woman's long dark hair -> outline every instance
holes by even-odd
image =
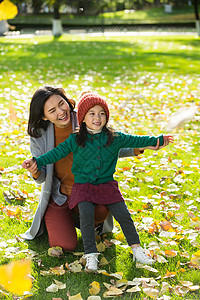
[[[53,95],[60,95],[67,102],[69,106],[71,111],[73,111],[75,107],[75,101],[71,99],[68,99],[63,88],[56,88],[48,86],[46,86],[42,88],[37,90],[34,94],[31,100],[29,112],[28,129],[28,134],[33,137],[37,138],[41,136],[39,129],[43,128],[41,129],[47,130],[47,126],[48,127],[50,122],[47,120],[48,121],[43,120],[44,114],[44,106],[49,97]]]
[[[85,147],[85,144],[88,138],[87,136],[88,132],[86,127],[86,123],[84,122],[83,121],[79,129],[79,130],[76,134],[76,140],[77,144],[81,147]],[[110,128],[105,125],[104,126],[102,130],[103,131],[106,133],[107,137],[107,141],[105,145],[103,146],[105,147],[109,146],[112,142],[114,138],[115,134],[115,132],[114,130]]]

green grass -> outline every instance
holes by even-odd
[[[122,11],[114,12],[106,12],[97,16],[85,16],[67,15],[65,14],[61,15],[62,22],[63,24],[84,25],[95,25],[104,23],[105,24],[127,24],[164,23],[182,23],[193,22],[195,19],[194,11],[193,7],[185,6],[180,7],[173,7],[172,13],[164,13],[164,7],[145,9],[126,12]],[[9,20],[11,24],[19,23],[40,24],[52,24],[53,15],[49,14],[43,14],[41,15],[19,15],[12,20]]]
[[[46,84],[63,86],[69,97],[77,99],[83,87],[88,86],[107,98],[111,112],[111,125],[123,131],[138,134],[152,134],[166,133],[166,125],[172,113],[183,107],[188,107],[193,103],[199,106],[200,100],[199,59],[200,43],[199,38],[192,36],[158,36],[154,37],[144,36],[131,37],[127,36],[108,37],[108,36],[64,35],[58,39],[48,36],[25,38],[0,38],[1,55],[0,60],[0,130],[1,136],[0,183],[0,242],[7,242],[6,248],[0,247],[0,264],[31,256],[30,250],[37,252],[32,259],[31,274],[34,278],[31,299],[37,300],[57,298],[68,299],[67,292],[74,296],[80,292],[84,300],[89,296],[90,283],[95,280],[99,282],[101,287],[100,295],[102,299],[106,289],[102,282],[110,283],[112,278],[101,274],[69,273],[66,268],[66,275],[41,276],[40,271],[72,262],[78,258],[71,253],[64,253],[61,258],[53,258],[47,255],[48,239],[46,234],[28,243],[14,238],[29,228],[32,216],[36,208],[40,190],[20,167],[21,161],[30,156],[28,135],[26,134],[29,103],[32,95],[37,88]],[[199,186],[199,139],[200,135],[199,124],[199,108],[195,118],[172,132],[175,138],[175,144],[157,152],[147,151],[137,159],[131,158],[118,160],[116,176],[124,197],[134,201],[127,201],[127,205],[132,212],[135,224],[138,229],[142,245],[149,247],[149,243],[153,241],[158,243],[158,248],[153,254],[163,255],[169,263],[155,263],[156,273],[143,269],[137,269],[132,261],[129,250],[118,245],[107,248],[103,254],[110,263],[100,269],[106,269],[109,273],[123,272],[123,279],[132,280],[136,277],[153,277],[161,285],[164,280],[174,287],[182,281],[191,281],[197,285],[200,279],[199,270],[188,265],[193,254],[200,249],[199,226],[200,193]],[[160,237],[160,223],[166,220],[171,221],[177,229],[175,237]],[[19,190],[29,195],[25,201],[14,200],[10,206],[4,199],[3,192]],[[54,294],[46,292],[46,288],[52,283],[54,278],[67,284],[67,288]],[[141,287],[141,292],[123,294],[123,299],[144,299],[146,295]],[[200,295],[199,290],[185,294],[185,299],[199,299]],[[168,259],[163,253],[168,249],[177,250],[177,256]],[[106,239],[117,238],[126,246],[124,238],[116,233],[107,235]],[[154,221],[158,226],[158,232],[150,234],[147,229]],[[164,293],[174,299],[183,299],[173,291]],[[163,279],[167,271],[178,273],[175,277]],[[83,250],[81,237],[78,231],[79,239],[78,252]],[[145,217],[152,218],[152,222],[145,228]],[[195,243],[191,243],[191,232],[196,233]],[[8,253],[9,247],[15,247],[16,252]],[[183,252],[188,252],[189,258],[181,256]],[[3,297],[3,299],[13,299],[13,295]],[[178,214],[183,214],[183,219],[178,219]],[[185,268],[183,273],[177,270]],[[144,205],[151,203],[148,208]],[[187,233],[188,228],[192,231]]]

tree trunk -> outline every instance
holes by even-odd
[[[60,5],[59,1],[55,1],[54,6],[54,19],[59,20],[60,19],[60,15],[59,10]]]
[[[0,23],[0,36],[3,36],[8,30],[9,32],[9,29],[8,24],[6,20],[1,20]]]
[[[199,20],[198,6],[198,0],[194,0],[194,7],[195,19],[198,20]]]
[[[154,0],[154,5],[157,7],[161,5],[160,0]]]
[[[195,21],[197,33],[200,37],[200,22],[198,10],[198,0],[194,0],[194,6],[195,20],[197,21]]]
[[[60,1],[56,0],[54,4],[54,17],[52,27],[52,32],[54,37],[60,37],[63,33],[62,22],[60,16],[59,10],[60,6]]]

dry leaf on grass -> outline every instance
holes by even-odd
[[[200,258],[200,250],[199,250],[193,254],[195,256],[199,258]]]
[[[172,226],[171,222],[167,221],[162,221],[164,222],[160,222],[160,227],[161,225],[162,230],[167,231],[171,229],[173,229]]]
[[[46,291],[49,292],[54,293],[58,291],[59,290],[58,286],[54,283],[53,283],[48,287],[47,286]]]
[[[69,300],[83,300],[82,295],[81,297],[81,293],[79,293],[76,295],[70,296],[70,294],[68,291],[67,295]]]
[[[94,281],[90,284],[91,288],[89,289],[89,293],[92,295],[97,295],[98,294],[100,290],[100,286],[99,282]]]
[[[136,262],[136,268],[143,268],[149,271],[156,273],[158,272],[158,270],[147,265],[139,264],[141,263]]]
[[[61,247],[57,246],[55,247],[49,248],[48,251],[48,255],[52,257],[60,257],[63,253],[63,251]]]
[[[156,255],[155,257],[157,262],[162,263],[168,262],[168,260],[166,260],[163,256],[159,255]]]
[[[128,283],[127,279],[121,279],[117,281],[116,282],[116,287],[118,287],[118,288],[125,285],[128,285]]]
[[[64,284],[61,282],[54,279],[54,282],[56,283],[53,283],[48,287],[46,289],[47,292],[55,293],[56,292],[60,289],[64,289],[66,288],[66,284]]]
[[[133,287],[126,290],[126,292],[131,293],[137,292],[141,291],[140,287],[137,285]]]
[[[99,296],[90,296],[86,299],[89,300],[101,300],[101,297]]]
[[[167,269],[167,272],[163,278],[171,278],[176,276],[178,274],[175,272],[169,272]]]
[[[122,279],[123,277],[123,272],[109,273],[107,271],[103,270],[97,270],[97,273],[100,274],[101,274],[112,277],[119,279]]]
[[[50,268],[50,272],[55,275],[64,275],[65,273],[65,271],[63,265],[59,266],[61,267],[56,267]]]
[[[159,290],[157,289],[152,288],[148,287],[150,288],[143,288],[143,292],[149,296],[150,297],[154,299],[158,299],[159,294]]]
[[[111,286],[108,291],[104,292],[103,297],[105,298],[112,297],[116,296],[124,294],[122,293],[124,292],[120,289],[113,286]]]
[[[109,263],[105,257],[102,257],[99,262],[99,266],[102,266],[110,264]]]
[[[82,267],[81,263],[77,260],[69,264],[67,262],[65,265],[68,270],[75,273],[81,272],[82,268]]]
[[[104,252],[106,247],[105,244],[104,245],[101,241],[97,246],[97,251],[100,252]]]
[[[173,257],[177,256],[178,252],[175,250],[165,250],[165,255],[168,257]]]
[[[59,281],[55,279],[54,280],[55,284],[57,285],[59,289],[65,289],[66,288],[66,284]]]

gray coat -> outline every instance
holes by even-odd
[[[35,180],[35,182],[42,185],[42,187],[38,205],[30,228],[23,234],[20,235],[27,240],[31,240],[43,233],[43,217],[45,212],[51,195],[53,195],[60,198],[63,204],[66,201],[67,197],[60,193],[60,182],[54,175],[54,164],[50,164],[42,167],[40,176]],[[46,131],[41,128],[41,137],[37,138],[30,137],[30,148],[32,155],[36,157],[49,151],[55,147],[54,140],[54,124],[50,123]],[[102,233],[111,232],[113,228],[113,218],[111,214],[109,214],[108,218],[104,221]],[[119,156],[121,157],[134,156],[134,149],[130,148],[125,149],[121,149]],[[75,112],[71,113],[72,127],[73,132],[78,125],[76,114]]]

